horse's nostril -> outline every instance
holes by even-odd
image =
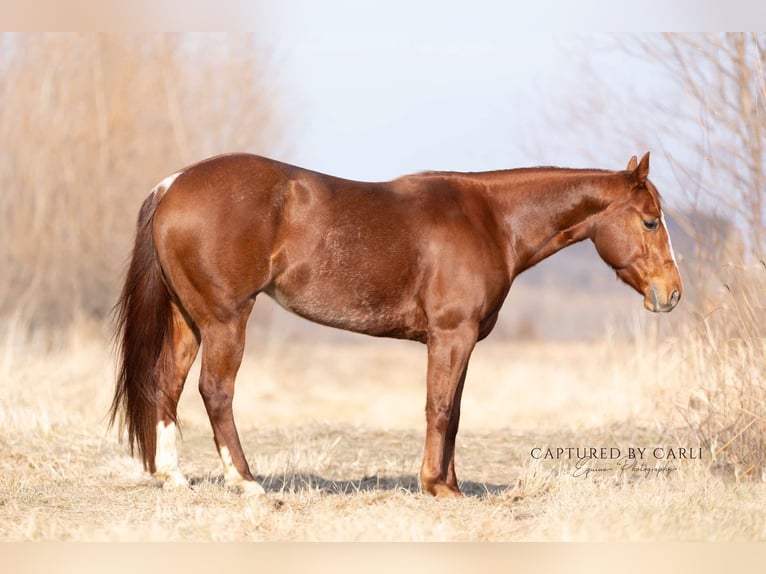
[[[671,294],[669,299],[669,303],[671,306],[675,306],[678,302],[680,297],[679,292],[676,288]]]

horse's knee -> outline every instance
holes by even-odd
[[[428,405],[426,408],[426,419],[427,425],[438,433],[443,436],[447,431],[451,418],[451,410],[449,405]]]

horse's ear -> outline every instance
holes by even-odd
[[[636,166],[636,156],[633,156],[628,163],[628,170],[632,171],[631,175],[636,183],[636,185],[642,185],[646,183],[646,180],[649,176],[649,152],[646,152]]]
[[[646,152],[636,168],[633,172],[639,184],[646,183],[646,178],[650,177],[649,176],[649,152]]]

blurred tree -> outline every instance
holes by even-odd
[[[141,200],[157,182],[180,167],[213,154],[234,151],[275,152],[282,139],[283,123],[276,110],[277,92],[268,56],[260,49],[252,35],[7,34],[0,37],[0,261],[0,317],[12,317],[34,326],[65,325],[82,316],[101,318],[107,314],[116,297]]]
[[[766,79],[764,73],[766,62],[766,33],[716,33],[701,35],[664,34],[660,37],[638,38],[627,48],[633,53],[647,56],[664,67],[679,81],[687,97],[686,105],[677,106],[660,103],[656,124],[657,131],[664,137],[675,140],[676,148],[685,154],[668,154],[674,169],[696,185],[689,186],[689,204],[698,209],[714,209],[738,222],[745,233],[748,250],[763,258],[765,243],[764,226],[766,222],[766,148]],[[686,127],[679,130],[679,123],[697,127],[702,137],[688,137],[694,133]],[[698,161],[689,163],[689,157]]]

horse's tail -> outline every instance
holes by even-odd
[[[116,325],[115,337],[119,355],[119,372],[109,415],[111,427],[119,415],[121,432],[127,426],[131,455],[137,449],[145,468],[153,473],[156,469],[154,461],[157,437],[157,406],[160,381],[172,376],[173,364],[172,342],[173,338],[173,321],[170,294],[164,281],[152,234],[152,222],[159,200],[158,194],[154,191],[145,200],[139,213],[134,246],[122,293],[115,307]]]

